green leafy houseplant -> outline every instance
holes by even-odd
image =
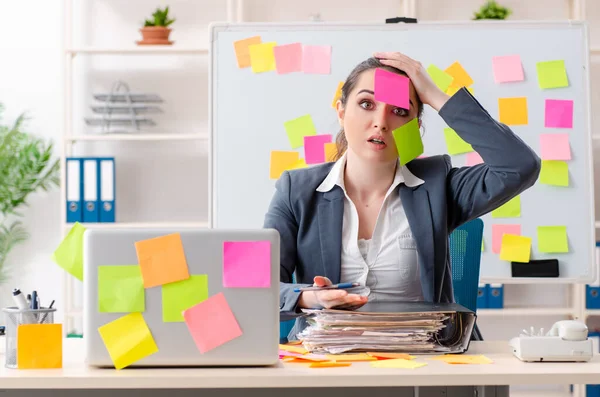
[[[173,44],[169,40],[169,36],[171,32],[170,26],[175,22],[175,19],[169,17],[169,8],[167,5],[164,10],[157,8],[149,19],[145,19],[144,25],[140,30],[144,39],[137,44]]]
[[[52,160],[53,145],[22,130],[26,117],[22,113],[11,126],[0,124],[0,266],[0,282],[7,280],[7,258],[10,252],[16,245],[25,241],[29,236],[20,219],[23,215],[20,210],[28,205],[27,199],[31,194],[41,190],[46,191],[55,186],[59,186],[59,160]],[[0,103],[0,122],[4,108]]]
[[[473,20],[490,19],[503,20],[507,18],[512,12],[511,10],[505,7],[501,6],[494,0],[488,0],[474,15]]]

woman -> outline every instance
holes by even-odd
[[[438,88],[420,63],[400,53],[378,53],[353,69],[343,86],[337,109],[341,130],[337,138],[338,158],[336,162],[283,173],[276,185],[276,190],[265,219],[265,227],[278,229],[281,239],[280,310],[283,318],[297,316],[301,308],[356,308],[369,301],[411,300],[437,302],[454,302],[447,239],[455,228],[500,206],[534,184],[540,172],[540,158],[506,126],[494,120],[464,87],[451,97]],[[453,168],[448,154],[414,160],[400,167],[392,131],[415,118],[420,120],[424,105],[430,105],[457,134],[479,153],[485,163],[470,167]],[[373,91],[375,68],[383,68],[410,78],[410,109],[404,109],[375,100]],[[314,285],[321,286],[340,282],[357,282],[364,286],[362,293],[350,293],[345,290],[333,290],[294,292],[295,288]],[[297,284],[292,284],[292,275],[295,271]]]

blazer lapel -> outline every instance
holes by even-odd
[[[341,259],[341,251],[342,229],[344,203],[343,199],[344,195],[342,190],[339,186],[335,186],[332,190],[323,194],[324,202],[320,203],[318,207],[318,219],[320,243],[323,269],[323,275],[329,278],[332,283],[340,283]]]
[[[416,241],[420,265],[420,275],[422,288],[425,301],[433,302],[435,293],[434,270],[435,272],[434,237],[434,233],[432,220],[431,209],[428,192],[425,188],[421,187],[412,188],[402,184],[400,186],[400,195],[410,227],[415,237]]]

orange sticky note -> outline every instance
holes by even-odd
[[[251,63],[249,47],[250,45],[259,44],[261,43],[261,37],[259,36],[252,37],[237,41],[234,42],[234,48],[239,69],[240,68],[246,68],[251,66]]]
[[[305,347],[295,345],[283,344],[279,344],[279,349],[282,350],[289,352],[301,354],[305,354],[309,352],[304,348]]]
[[[341,82],[339,82],[331,105],[335,110],[337,107],[337,102],[341,97],[342,92],[342,88],[344,83],[342,80]]]
[[[62,368],[62,324],[24,324],[17,327],[17,367],[20,369]]]
[[[507,125],[524,125],[528,124],[528,116],[527,97],[515,97],[513,98],[498,98],[499,116],[499,121]]]
[[[460,87],[458,88],[470,86],[474,82],[472,78],[458,61],[456,61],[449,67],[444,71],[448,74],[453,77],[453,80],[451,86]]]
[[[396,353],[374,352],[368,352],[367,354],[378,359],[403,359],[410,360],[416,358],[415,356],[411,356],[410,354],[402,353]]]
[[[337,155],[337,146],[335,142],[330,142],[332,143],[325,143],[324,147],[325,153],[325,161],[328,162],[333,162],[335,158]]]
[[[272,151],[270,159],[270,179],[278,179],[284,171],[295,168],[299,161],[299,153],[294,151]]]
[[[309,367],[312,368],[321,368],[340,367],[346,367],[351,365],[352,364],[348,362],[344,363],[336,362],[328,361],[330,362],[315,362],[311,363]]]
[[[167,235],[136,242],[135,246],[145,288],[148,288],[174,282],[189,279],[188,267],[180,235],[179,232]]]
[[[329,360],[339,362],[349,362],[370,361],[374,361],[378,359],[365,353],[358,353],[356,354],[331,354],[325,355]]]

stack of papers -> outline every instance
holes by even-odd
[[[324,353],[337,354],[351,351],[355,352],[380,351],[411,353],[429,353],[450,352],[451,348],[438,343],[438,336],[441,330],[445,328],[450,315],[449,313],[432,312],[386,313],[352,311],[330,309],[316,310],[306,310],[308,326],[298,336],[306,350],[315,353]]]

